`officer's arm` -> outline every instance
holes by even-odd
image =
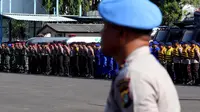
[[[137,77],[134,76],[136,75],[134,74],[130,74],[134,77],[131,77],[131,86],[130,84],[132,90],[133,104],[134,112],[159,112],[158,106],[157,101],[158,103],[158,97],[157,93],[158,93],[154,83],[156,82],[152,81],[150,77],[148,77],[145,73],[145,75],[137,73]]]
[[[179,53],[182,54],[182,48],[179,48]]]
[[[190,52],[191,48],[187,48],[189,49],[186,51]]]
[[[200,58],[200,53],[198,48],[195,49],[195,50],[197,54],[198,58]]]

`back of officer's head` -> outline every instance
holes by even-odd
[[[103,0],[99,5],[98,10],[104,21],[104,28],[101,33],[102,37],[102,51],[107,55],[113,56],[117,55],[122,52],[123,52],[124,47],[125,48],[135,47],[131,45],[139,46],[145,44],[149,45],[148,44],[150,37],[149,35],[152,30],[152,28],[159,26],[162,21],[162,16],[160,11],[158,7],[154,4],[148,0]]]

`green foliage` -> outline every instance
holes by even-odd
[[[78,15],[79,13],[79,5],[82,4],[82,12],[85,13],[89,11],[90,9],[90,0],[59,0],[59,13],[62,14],[66,14],[67,11],[67,14],[72,15]],[[43,5],[49,14],[53,14],[53,8],[56,7],[56,0],[43,0]]]
[[[166,25],[171,25],[175,22],[180,20],[182,16],[182,12],[181,7],[177,1],[175,0],[172,2],[165,2],[165,3],[164,5],[160,7],[163,14],[163,24]]]
[[[83,0],[82,3],[82,10],[83,14],[86,14],[90,9],[90,1],[88,0]]]
[[[42,3],[45,8],[47,12],[47,13],[51,14],[51,13],[53,9],[52,10],[53,4],[52,0],[43,0],[43,3]]]
[[[11,37],[15,39],[20,39],[18,38],[23,39],[25,36],[25,31],[26,25],[24,21],[22,21],[12,20],[12,28]]]
[[[74,8],[74,0],[65,0],[67,5],[67,10],[68,14],[74,15],[75,14],[77,9],[76,8],[75,6]]]
[[[163,14],[163,25],[171,25],[174,23],[172,22],[179,21],[181,19],[182,15],[183,14],[184,14],[188,13],[185,11],[182,13],[182,7],[187,4],[190,4],[194,6],[195,7],[200,7],[200,0],[150,0],[154,3],[159,6]]]

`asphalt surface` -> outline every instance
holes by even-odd
[[[85,79],[66,78],[60,77],[54,77],[40,76],[32,75],[14,74],[0,73],[0,112],[103,112],[106,99],[110,86],[110,81],[101,80]],[[200,87],[184,86],[176,86],[179,94],[182,107],[182,112],[200,112]]]

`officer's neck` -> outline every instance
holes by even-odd
[[[114,56],[115,60],[117,60],[117,61],[120,65],[123,64],[127,57],[133,52],[137,49],[141,47],[146,46],[148,47],[149,45],[149,36],[141,36],[136,38],[132,37],[131,39],[127,39],[126,42],[122,48],[120,52],[117,56]]]

